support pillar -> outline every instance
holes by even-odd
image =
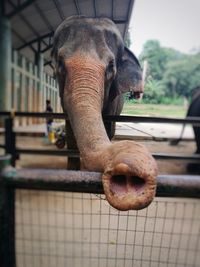
[[[11,108],[11,56],[11,29],[9,20],[5,18],[1,18],[0,21],[0,110],[10,110]],[[0,123],[1,125],[1,120]]]
[[[45,100],[43,100],[43,89],[44,91],[43,85],[44,69],[44,57],[42,53],[39,53],[38,62],[38,76],[40,81],[39,84],[39,111],[42,112],[45,110]]]
[[[37,67],[39,82],[37,89],[37,103],[38,103],[37,107],[37,111],[42,112],[44,112],[45,108],[43,96],[43,90],[44,90],[43,86],[44,68],[44,58],[42,53],[38,52],[36,55],[35,60],[35,64],[36,62]],[[38,120],[37,123],[39,123],[42,121]]]

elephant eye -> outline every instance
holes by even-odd
[[[115,67],[115,63],[114,60],[112,60],[109,62],[108,69],[109,71],[113,71],[114,67]]]
[[[113,74],[114,76],[116,71],[115,66],[115,62],[113,58],[112,61],[111,59],[107,67],[106,71],[106,75],[107,79],[111,79],[113,76]]]
[[[57,70],[58,74],[63,74],[65,71],[65,66],[63,60],[59,59],[58,61]]]

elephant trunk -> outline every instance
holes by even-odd
[[[65,61],[67,72],[67,79],[64,91],[64,110],[68,113],[83,163],[85,168],[92,171],[99,171],[103,172],[102,178],[105,194],[107,199],[111,205],[120,210],[137,209],[143,208],[150,204],[155,194],[156,186],[155,178],[157,174],[157,168],[154,160],[145,147],[135,142],[125,141],[115,143],[111,143],[106,133],[102,119],[101,113],[103,104],[104,92],[104,86],[105,66],[99,61],[89,57],[82,57],[79,55]]]
[[[94,158],[102,149],[110,144],[110,142],[107,136],[102,119],[101,111],[103,103],[104,91],[104,73],[105,69],[103,65],[90,58],[82,57],[80,55],[72,59],[68,59],[65,63],[67,67],[68,77],[66,84],[67,87],[64,91],[64,107],[68,114],[82,159],[85,168],[92,170],[102,170],[101,162],[97,162],[94,167]]]

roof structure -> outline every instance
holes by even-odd
[[[107,17],[113,20],[117,25],[123,37],[125,37],[128,27],[133,7],[134,0],[1,0],[1,9],[4,16],[10,19],[12,30],[12,44],[14,49],[18,50],[27,57],[32,60],[34,59],[36,52],[43,52],[46,64],[48,64],[50,57],[50,50],[52,46],[52,38],[55,30],[60,23],[66,18],[72,15],[84,15],[90,17]]]

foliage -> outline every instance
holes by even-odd
[[[164,96],[164,92],[162,84],[162,82],[152,79],[148,79],[148,80],[145,85],[143,100],[146,102],[150,103],[154,103],[156,104],[160,102],[159,100]]]
[[[196,87],[200,85],[200,52],[199,54],[190,56],[185,56],[184,58],[177,61],[173,61],[168,63],[167,69],[163,77],[163,82],[165,85],[165,92],[167,96],[173,97],[180,96],[184,96],[188,98],[190,98],[192,94],[193,94]]]
[[[144,101],[148,101],[158,103],[163,103],[166,97],[172,102],[177,99],[183,99],[183,97],[190,98],[193,93],[195,88],[200,85],[200,52],[198,52],[194,55],[187,55],[175,50],[170,48],[162,47],[157,40],[150,40],[145,43],[142,52],[138,59],[143,63],[145,59],[148,65],[147,70]]]
[[[169,48],[165,48],[161,47],[159,42],[156,40],[150,40],[145,43],[143,50],[139,58],[142,62],[145,60],[147,60],[149,68],[149,74],[152,78],[157,80],[161,80],[163,76],[163,74],[166,70],[167,66],[167,63],[172,60],[176,60],[184,56],[179,52],[175,50]]]

